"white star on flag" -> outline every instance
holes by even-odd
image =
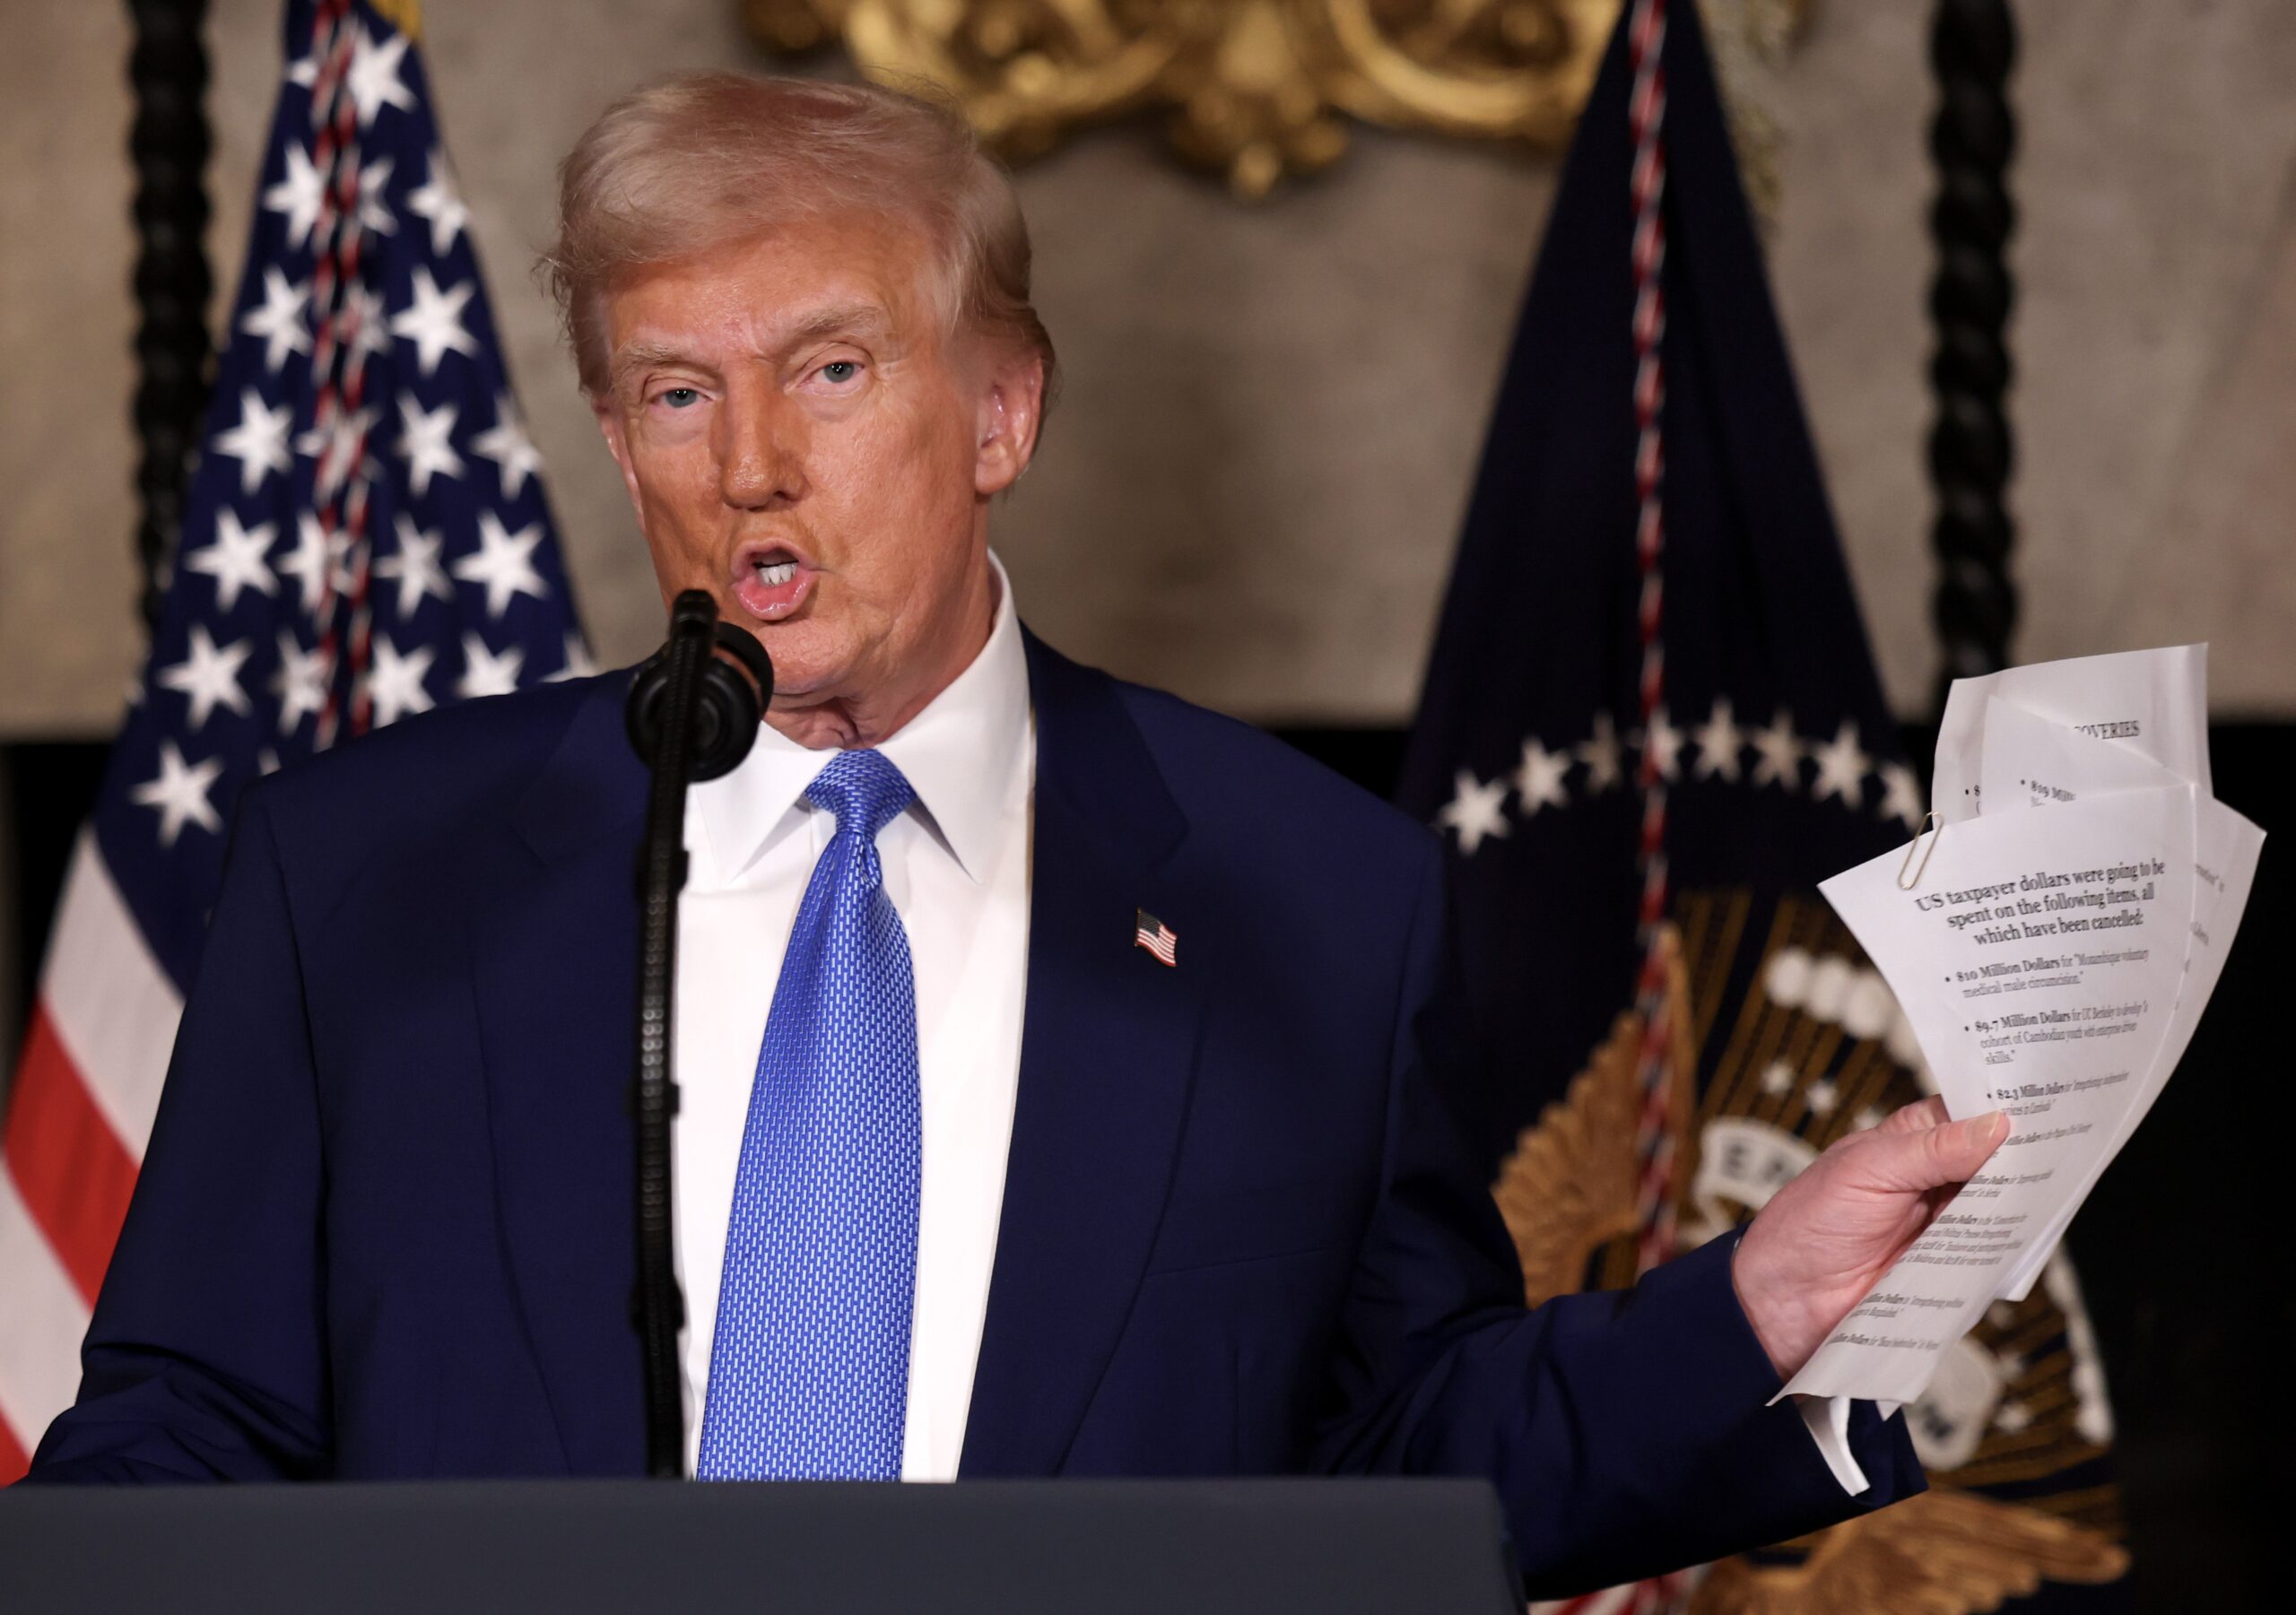
[[[1648,730],[1648,755],[1659,777],[1670,781],[1677,777],[1679,770],[1679,752],[1685,738],[1683,732],[1671,725],[1665,708],[1660,707],[1653,713]]]
[[[1455,778],[1455,797],[1438,812],[1438,824],[1457,834],[1462,855],[1472,855],[1485,838],[1501,838],[1509,832],[1503,808],[1509,783],[1503,776],[1486,783],[1478,782],[1471,770],[1460,769]]]
[[[319,460],[314,474],[315,496],[322,502],[329,500],[366,459],[367,435],[379,416],[377,409],[367,405],[345,413],[339,404],[330,400],[321,420],[295,438],[296,451]]]
[[[252,641],[241,640],[220,649],[213,642],[204,623],[194,623],[189,630],[188,655],[186,661],[161,670],[154,675],[159,685],[185,694],[189,704],[188,729],[198,732],[219,705],[243,716],[250,710],[249,700],[239,682],[239,672],[253,650]]]
[[[285,214],[289,245],[300,251],[305,245],[323,207],[325,180],[300,143],[291,142],[286,148],[287,173],[283,178],[263,192],[262,204],[265,210]]]
[[[465,631],[462,638],[465,670],[457,684],[457,698],[465,699],[513,693],[517,688],[525,652],[515,645],[498,654],[491,652],[478,634]]]
[[[292,405],[283,405],[274,411],[266,406],[255,388],[242,389],[239,423],[215,436],[211,446],[213,451],[241,461],[241,495],[250,495],[259,488],[267,472],[287,473],[291,464],[287,441],[292,417]]]
[[[397,583],[396,614],[402,621],[413,616],[426,595],[451,602],[454,591],[439,560],[444,542],[439,533],[420,531],[405,513],[400,512],[394,517],[398,547],[395,553],[378,559],[373,569],[378,577]]]
[[[359,546],[351,534],[338,530],[330,547],[333,566],[330,577],[330,586],[336,596],[347,599],[356,597],[360,592],[360,578],[356,569]]]
[[[1612,716],[1607,711],[1596,713],[1590,738],[1575,749],[1578,756],[1587,768],[1586,789],[1589,794],[1599,794],[1621,783],[1622,773],[1621,749]]]
[[[242,317],[239,330],[265,340],[266,369],[276,374],[291,353],[309,353],[310,341],[303,313],[309,294],[308,283],[292,283],[279,269],[266,265],[264,269],[263,306],[248,311]]]
[[[361,285],[351,288],[344,317],[350,326],[347,341],[349,362],[355,372],[368,356],[387,352],[390,342],[381,292]]]
[[[372,724],[375,728],[386,727],[402,717],[430,710],[435,704],[424,683],[436,654],[436,646],[424,644],[404,656],[387,634],[377,633],[372,640],[373,661],[365,679],[366,694],[372,706]]]
[[[327,530],[313,510],[304,509],[298,514],[298,540],[293,551],[276,568],[280,576],[296,578],[301,586],[301,608],[307,614],[316,614],[326,599],[332,578],[351,543],[347,535]]]
[[[451,441],[458,411],[452,402],[442,404],[434,411],[424,411],[412,395],[402,394],[398,403],[403,425],[397,453],[409,461],[409,482],[417,497],[427,493],[433,474],[461,478],[465,465]]]
[[[560,671],[546,676],[544,682],[556,682],[594,676],[599,670],[578,633],[570,632],[565,635],[565,660]]]
[[[1743,734],[1735,724],[1732,704],[1727,697],[1717,697],[1710,717],[1693,733],[1699,753],[1694,765],[1694,777],[1700,779],[1717,777],[1734,782],[1741,777],[1739,753],[1744,742]]]
[[[1774,782],[1789,791],[1799,789],[1802,745],[1794,729],[1790,712],[1780,708],[1768,726],[1754,733],[1750,739],[1758,757],[1750,780],[1754,788]]]
[[[433,374],[445,352],[450,349],[468,356],[477,353],[477,344],[461,323],[461,311],[478,288],[475,279],[465,281],[449,291],[442,292],[426,267],[417,266],[413,274],[413,302],[388,322],[391,334],[415,343],[420,371],[426,378]]]
[[[157,810],[161,816],[158,834],[161,847],[172,848],[186,824],[195,824],[212,833],[221,833],[222,822],[207,794],[224,768],[223,760],[216,757],[189,767],[172,739],[160,742],[161,775],[132,790],[129,796],[135,803]]]
[[[1561,808],[1569,803],[1564,780],[1572,761],[1568,751],[1549,752],[1536,738],[1526,738],[1523,742],[1521,762],[1513,779],[1524,818],[1533,818],[1543,805]]]
[[[396,221],[388,204],[387,191],[393,170],[395,159],[383,158],[360,170],[356,209],[359,224],[378,235],[395,234]]]
[[[1764,1094],[1773,1097],[1784,1096],[1793,1089],[1795,1079],[1795,1069],[1780,1060],[1773,1060],[1764,1069],[1760,1079],[1760,1087]]]
[[[433,256],[444,257],[468,221],[468,209],[460,197],[442,152],[435,150],[430,153],[428,181],[408,193],[407,211],[430,221]]]
[[[413,109],[413,95],[399,76],[399,66],[409,44],[404,35],[391,31],[381,42],[362,27],[354,35],[352,60],[345,80],[357,109],[358,121],[362,128],[371,124],[385,104],[405,111]]]
[[[1896,818],[1909,829],[1918,832],[1923,826],[1926,814],[1918,793],[1918,782],[1912,769],[1901,763],[1884,763],[1878,771],[1884,790],[1877,810],[1883,818]]]
[[[1871,760],[1858,746],[1858,732],[1853,720],[1845,719],[1839,726],[1835,739],[1828,744],[1813,748],[1811,754],[1818,770],[1812,786],[1813,800],[1822,801],[1831,795],[1839,795],[1852,808],[1862,806],[1864,796],[1863,778]]]
[[[1831,1080],[1822,1078],[1809,1085],[1805,1095],[1806,1106],[1813,1114],[1822,1116],[1831,1115],[1839,1102],[1838,1088]]]
[[[526,431],[514,401],[506,394],[496,395],[497,424],[472,439],[474,453],[496,462],[503,499],[508,499],[517,497],[530,474],[542,469],[542,457]]]
[[[276,596],[276,578],[264,560],[274,539],[276,529],[271,523],[247,529],[229,505],[218,509],[218,525],[213,543],[186,555],[183,561],[187,570],[213,578],[218,605],[222,612],[233,610],[242,588],[251,588],[267,596]]]
[[[539,599],[548,595],[547,586],[531,561],[544,532],[539,522],[530,524],[515,534],[508,533],[491,509],[479,512],[481,550],[457,561],[450,569],[457,578],[485,586],[489,618],[500,620],[513,596],[523,592]]]
[[[280,660],[271,688],[281,702],[280,732],[291,734],[304,716],[317,716],[325,708],[332,658],[323,647],[305,650],[292,630],[282,629],[278,636]]]

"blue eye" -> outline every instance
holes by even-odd
[[[857,376],[859,367],[856,361],[839,360],[824,365],[819,373],[833,385],[841,385]]]
[[[660,401],[666,403],[674,409],[683,410],[700,399],[700,395],[697,388],[680,386],[665,390],[659,396]]]

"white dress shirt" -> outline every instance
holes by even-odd
[[[958,1470],[994,1259],[1018,1079],[1026,975],[1034,734],[1025,654],[1006,577],[992,555],[999,598],[989,641],[962,674],[880,748],[915,788],[916,801],[877,836],[886,891],[903,922],[917,988],[923,1167],[901,1478],[952,1480]],[[690,793],[685,830],[691,869],[680,911],[674,1053],[682,1105],[673,1124],[675,1246],[688,1315],[683,1350],[687,1472],[696,1467],[733,1189],[763,1032],[800,901],[836,821],[801,797],[835,752],[804,749],[766,725],[739,768]]]

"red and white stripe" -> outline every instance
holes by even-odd
[[[1670,1573],[1639,1583],[1623,1585],[1566,1599],[1532,1602],[1528,1615],[1661,1615],[1685,1606],[1703,1571],[1689,1570]]]
[[[1638,618],[1641,651],[1639,695],[1643,737],[1638,782],[1644,798],[1639,855],[1642,888],[1639,922],[1643,957],[1636,996],[1644,1030],[1637,1064],[1643,1103],[1638,1126],[1639,1267],[1646,1272],[1671,1255],[1675,1231],[1671,1193],[1675,1140],[1669,1123],[1667,1055],[1674,1033],[1668,1012],[1666,966],[1658,944],[1670,901],[1665,844],[1666,790],[1654,732],[1665,720],[1663,615],[1665,510],[1663,438],[1665,231],[1664,219],[1665,78],[1662,61],[1665,25],[1665,0],[1636,0],[1629,22],[1630,126],[1635,150],[1630,181],[1635,214],[1631,258],[1635,297],[1631,331],[1637,362],[1633,400],[1638,430],[1634,470],[1638,499],[1636,552],[1640,583]]]
[[[320,0],[312,51],[318,65],[310,101],[315,167],[327,178],[312,237],[317,257],[312,299],[317,323],[313,369],[319,384],[314,408],[314,430],[326,433],[357,417],[363,402],[364,364],[358,362],[359,273],[366,231],[359,210],[361,162],[356,105],[346,82],[359,28],[347,0]],[[319,486],[317,518],[325,530],[347,538],[344,571],[351,610],[347,647],[352,680],[349,734],[364,733],[370,716],[364,675],[371,651],[370,495],[365,436],[361,433],[340,486]],[[322,627],[317,651],[331,673],[342,650],[335,621],[335,577],[331,568],[324,573],[317,614]],[[315,744],[324,751],[336,739],[343,721],[331,677],[324,704],[316,719]]]
[[[1640,1583],[1624,1585],[1566,1599],[1535,1602],[1529,1606],[1528,1615],[1649,1615],[1674,1608],[1695,1585],[1692,1572],[1677,1572]]]
[[[1633,404],[1638,430],[1634,471],[1637,497],[1638,626],[1641,653],[1638,695],[1643,737],[1638,779],[1643,800],[1638,856],[1642,884],[1638,920],[1642,958],[1635,996],[1644,1031],[1637,1052],[1641,1106],[1637,1125],[1639,1272],[1648,1272],[1673,1255],[1676,1232],[1673,1193],[1677,1140],[1671,1122],[1670,1053],[1674,1038],[1666,959],[1660,945],[1671,897],[1665,844],[1667,792],[1655,734],[1665,718],[1664,622],[1664,368],[1666,152],[1664,129],[1667,90],[1662,56],[1666,26],[1665,0],[1636,0],[1629,21],[1630,128],[1634,148],[1630,184],[1635,213],[1631,257],[1633,289],[1632,336],[1636,362]],[[1557,1615],[1661,1615],[1685,1608],[1703,1572],[1694,1567],[1560,1602]]]
[[[0,1143],[0,1485],[20,1477],[46,1425],[74,1400],[79,1376],[78,1350],[144,1153],[182,1007],[180,996],[144,940],[91,834],[83,832],[74,852]]]

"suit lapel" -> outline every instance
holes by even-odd
[[[1186,1110],[1205,981],[1185,968],[1167,968],[1132,943],[1135,909],[1144,907],[1185,933],[1187,915],[1164,883],[1166,864],[1187,828],[1109,678],[1070,664],[1031,636],[1027,638],[1038,736],[1027,985],[1018,1090],[996,1252],[961,1469],[966,1478],[1051,1473],[1059,1468],[1120,1336],[1161,1220]]]
[[[635,1049],[635,847],[643,809],[644,773],[621,734],[622,679],[602,680],[514,814],[493,862],[493,886],[474,904],[474,972],[501,1220],[514,1289],[571,1472],[636,1472],[643,1469],[641,1367],[630,1307],[634,1277],[634,1139],[626,1101]]]

